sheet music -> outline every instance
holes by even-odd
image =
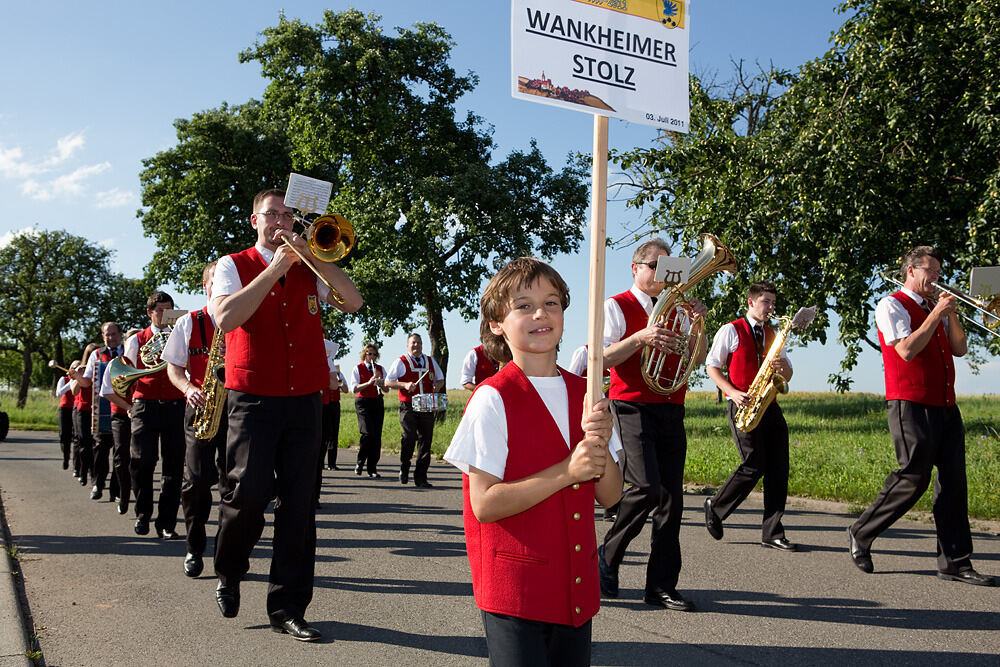
[[[289,179],[284,204],[299,211],[303,214],[314,213],[325,213],[330,200],[332,191],[332,183],[291,172]]]

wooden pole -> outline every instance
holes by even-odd
[[[603,353],[605,258],[606,233],[607,192],[608,123],[608,117],[595,114],[593,148],[590,247],[589,323],[588,336],[587,405],[585,414],[589,414],[591,407],[603,397]]]

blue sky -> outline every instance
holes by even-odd
[[[440,23],[456,41],[451,60],[458,72],[473,71],[481,78],[477,90],[463,100],[459,113],[472,108],[493,126],[497,160],[534,138],[552,166],[561,167],[568,153],[591,150],[593,124],[590,115],[512,99],[509,91],[510,3],[449,0],[427,3],[390,0],[345,2],[286,1],[280,4],[250,1],[144,3],[114,1],[97,4],[74,2],[9,3],[5,8],[4,65],[0,70],[0,195],[5,206],[0,238],[27,227],[66,230],[115,250],[115,270],[137,277],[154,252],[154,240],[144,237],[138,218],[140,161],[176,144],[173,120],[228,102],[234,104],[261,97],[265,84],[255,64],[239,64],[236,54],[258,40],[260,30],[277,22],[278,13],[312,23],[318,21],[324,8],[339,10],[351,7],[382,15],[385,30],[424,21]],[[691,68],[698,75],[729,79],[732,59],[794,68],[828,50],[830,34],[843,22],[831,0],[774,0],[765,3],[697,0],[690,6]],[[586,335],[587,246],[576,256],[559,258],[553,263],[570,285],[574,300],[568,312],[560,361],[564,364]],[[825,391],[827,375],[838,369],[842,352],[838,346],[813,344],[790,352],[796,369],[792,390]],[[453,315],[445,321],[452,353],[448,385],[457,385],[460,359],[477,342],[478,326]],[[630,247],[607,252],[606,295],[628,289]],[[654,129],[612,120],[609,145],[622,149],[649,144]],[[876,352],[865,352],[854,374],[857,391],[882,392],[881,361]],[[972,394],[992,392],[998,364],[994,359],[977,378],[959,362],[958,391]],[[624,228],[642,224],[643,214],[611,202],[608,214],[608,236],[619,237]],[[385,339],[384,356],[402,352],[405,334]],[[174,292],[178,307],[198,308],[203,298]],[[352,349],[343,365],[354,364],[359,341],[346,341]],[[247,222],[248,245],[254,236]]]

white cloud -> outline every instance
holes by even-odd
[[[26,227],[19,230],[8,231],[0,237],[0,248],[7,246],[11,242],[14,237],[26,234],[36,235],[39,231],[33,227]]]
[[[115,248],[115,242],[113,238],[109,238],[98,241],[98,245],[101,247],[109,250]]]
[[[108,161],[99,164],[80,167],[71,173],[59,176],[43,184],[38,182],[33,179],[29,179],[22,184],[22,193],[36,200],[47,201],[59,196],[73,196],[83,194],[83,181],[112,167]]]
[[[48,162],[55,165],[68,160],[72,155],[76,151],[83,148],[85,142],[82,132],[65,136],[57,141],[57,155],[49,160]]]
[[[128,205],[135,200],[135,195],[131,192],[123,192],[118,187],[108,191],[100,192],[96,194],[97,203],[96,204],[97,208],[115,208]]]

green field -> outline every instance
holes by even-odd
[[[871,502],[881,487],[886,475],[897,466],[886,422],[886,410],[883,398],[875,394],[793,393],[780,400],[790,430],[791,468],[788,492],[792,495],[847,502],[861,507]],[[970,516],[983,519],[1000,519],[1000,398],[963,396],[958,401],[966,427],[966,448]],[[686,403],[688,450],[685,478],[689,483],[718,487],[740,462],[726,422],[724,406],[717,403],[714,392],[690,392]],[[10,416],[12,429],[56,429],[55,401],[50,395],[33,391],[25,411],[14,409],[13,395],[0,391],[2,407]],[[436,425],[433,444],[435,455],[442,456],[456,428],[469,391],[449,390],[449,407],[444,420]],[[386,413],[382,441],[384,449],[398,450],[400,433],[395,394],[386,397]],[[353,409],[353,397],[343,396],[340,435],[340,447],[358,446],[357,422]],[[931,510],[931,489],[916,506],[916,510]]]

